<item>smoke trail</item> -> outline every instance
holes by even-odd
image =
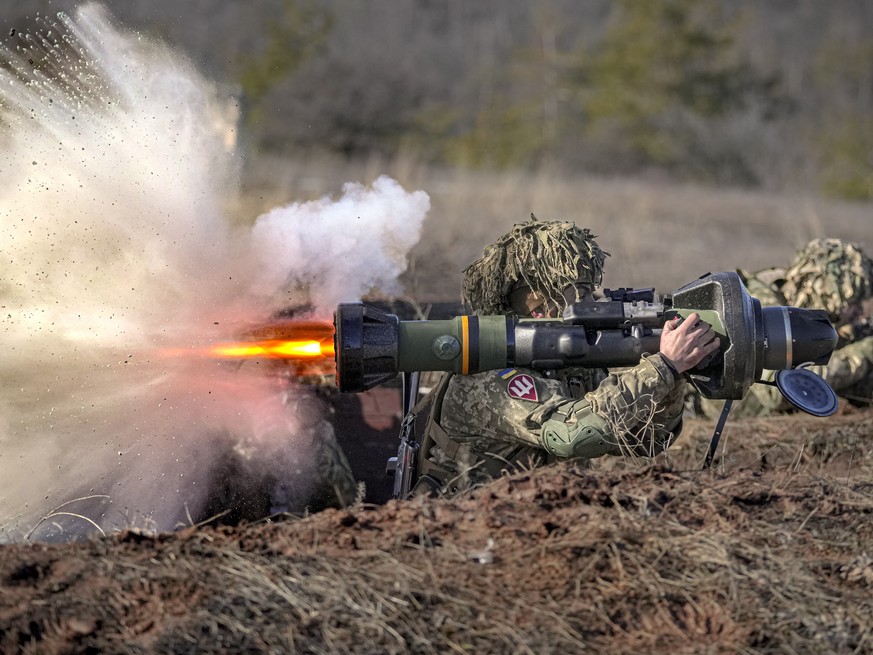
[[[203,502],[216,448],[236,443],[260,446],[262,459],[305,479],[309,462],[292,436],[301,431],[283,405],[283,389],[264,377],[230,373],[210,362],[157,356],[162,347],[227,339],[229,329],[265,317],[282,297],[276,290],[304,284],[326,301],[318,308],[325,314],[336,300],[353,300],[372,286],[388,288],[405,266],[405,254],[416,241],[429,203],[424,193],[408,194],[391,180],[381,179],[369,190],[350,184],[341,198],[274,210],[247,233],[235,233],[223,210],[236,194],[237,157],[226,149],[219,94],[177,52],[115,28],[99,6],[86,4],[72,19],[62,15],[0,51],[0,264],[0,325],[3,353],[0,366],[0,541],[19,539],[38,523],[37,538],[57,522],[73,532],[130,525],[164,530],[188,519]],[[353,255],[364,245],[368,261]],[[40,523],[53,508],[57,515]]]

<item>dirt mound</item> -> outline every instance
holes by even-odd
[[[436,653],[459,652],[551,653],[582,652],[639,653],[873,653],[873,412],[855,412],[823,420],[799,416],[730,423],[713,470],[700,471],[712,424],[689,422],[682,442],[655,465],[604,459],[592,469],[566,464],[507,477],[456,499],[395,502],[327,511],[307,518],[233,528],[191,528],[177,533],[152,535],[131,531],[79,544],[0,547],[0,648],[4,652],[61,653]]]

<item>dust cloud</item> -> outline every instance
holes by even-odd
[[[100,5],[87,4],[70,17],[42,18],[38,30],[10,37],[0,53],[0,323],[0,541],[47,539],[130,526],[164,531],[194,521],[210,493],[210,479],[222,450],[240,445],[304,489],[311,465],[294,438],[302,429],[285,404],[287,389],[275,380],[177,352],[228,339],[232,331],[266,318],[288,299],[284,290],[305,287],[318,299],[316,313],[328,318],[337,302],[355,300],[374,288],[392,293],[430,205],[425,192],[408,193],[392,179],[381,177],[370,188],[350,182],[338,197],[277,208],[244,229],[232,227],[226,209],[238,193],[239,155],[226,145],[235,123],[226,98],[176,51],[115,26]]]

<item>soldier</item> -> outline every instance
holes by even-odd
[[[833,238],[811,240],[797,255],[787,269],[771,268],[753,274],[738,270],[752,296],[759,298],[764,305],[787,305],[802,308],[817,308],[826,310],[839,335],[838,344],[827,366],[809,368],[829,382],[837,394],[853,405],[870,407],[873,397],[873,323],[869,307],[873,293],[873,262],[857,244]],[[754,384],[744,399],[735,403],[732,410],[734,416],[762,416],[792,410],[791,406],[773,385]],[[695,397],[696,411],[708,417],[715,417],[721,409],[720,404]],[[762,378],[772,381],[773,371],[765,371]]]
[[[719,342],[710,326],[693,314],[685,321],[665,325],[660,354],[646,355],[637,366],[612,374],[602,369],[569,369],[549,371],[515,368],[466,376],[446,375],[413,412],[420,417],[427,413],[427,422],[419,453],[418,480],[412,493],[450,493],[479,484],[507,470],[541,465],[555,460],[625,454],[651,456],[669,446],[681,432],[684,386],[682,374],[718,348]],[[483,256],[464,271],[463,299],[479,315],[513,313],[522,317],[555,317],[571,302],[593,302],[606,256],[589,231],[561,221],[539,222],[532,214],[531,221],[519,224],[484,251]]]

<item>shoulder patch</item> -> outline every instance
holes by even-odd
[[[510,379],[507,386],[508,395],[513,398],[535,402],[539,401],[535,383],[532,377],[527,374],[517,374]]]
[[[508,379],[517,373],[517,370],[513,368],[508,368],[498,372],[497,375],[503,379]]]

